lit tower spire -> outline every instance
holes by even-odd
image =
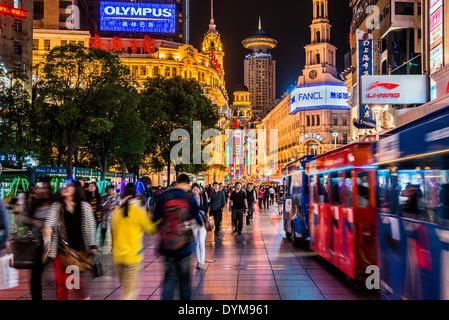
[[[261,31],[262,29],[261,16],[259,16],[259,25],[258,30]]]
[[[214,7],[213,0],[211,0],[211,17],[209,26],[209,30],[215,30],[216,28],[216,26],[214,22]]]

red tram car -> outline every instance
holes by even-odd
[[[377,265],[376,192],[376,166],[369,165],[372,161],[369,143],[354,143],[315,157],[313,161],[307,163],[306,172],[309,178],[310,194],[310,248],[319,255],[333,264],[353,279],[359,280],[364,279],[366,268],[370,265]]]

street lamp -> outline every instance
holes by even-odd
[[[315,156],[316,154],[316,150],[318,146],[318,144],[312,144],[311,146],[313,150],[314,154]]]
[[[371,109],[375,115],[376,119],[376,141],[380,140],[379,139],[379,133],[380,115],[383,109],[383,106],[379,105],[374,105]]]
[[[332,130],[331,133],[334,138],[334,147],[336,150],[337,146],[337,139],[340,133],[340,131],[336,130]]]

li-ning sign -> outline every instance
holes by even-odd
[[[362,104],[389,104],[393,105],[416,104],[422,104],[428,102],[427,85],[427,75],[386,75],[384,76],[374,75],[372,76],[361,76],[361,86]]]
[[[176,4],[156,3],[116,2],[110,2],[100,1],[100,30],[105,31],[141,32],[154,33],[176,33]]]

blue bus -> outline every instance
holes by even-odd
[[[372,145],[373,164],[377,166],[377,196],[378,246],[381,292],[384,298],[390,299],[437,300],[449,299],[449,106],[448,106],[387,133],[384,138]]]
[[[282,176],[285,198],[284,202],[283,219],[284,230],[288,239],[292,239],[295,244],[301,240],[309,240],[310,233],[309,228],[309,192],[307,175],[305,174],[306,163],[310,161],[314,156],[305,156],[287,165],[283,170],[283,178]]]

